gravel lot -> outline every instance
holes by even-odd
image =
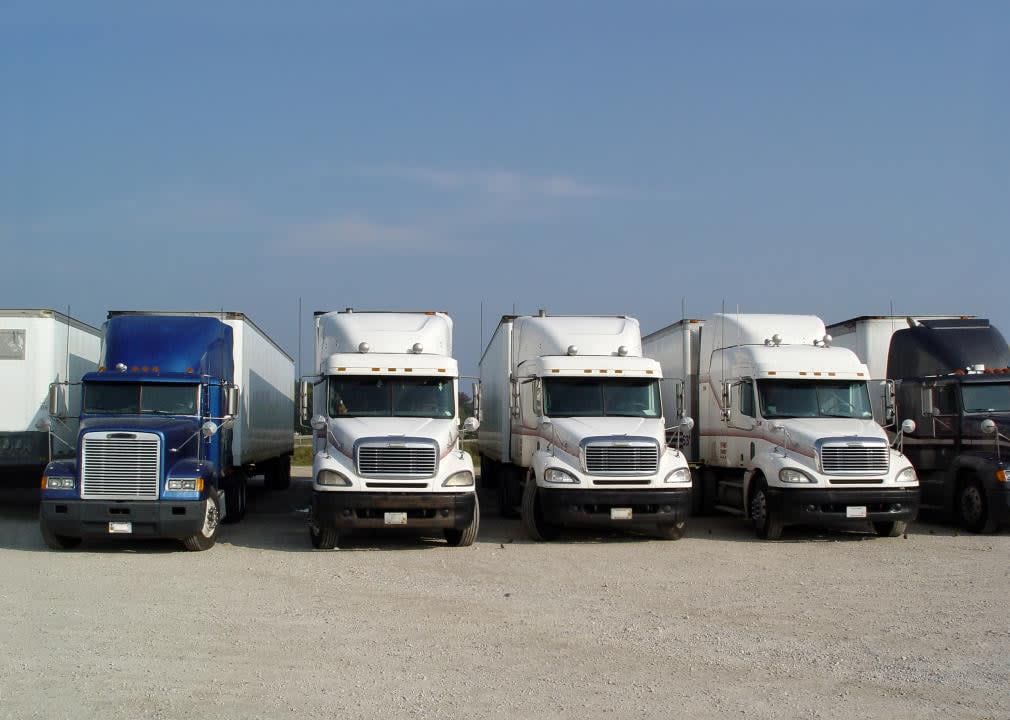
[[[343,551],[311,551],[304,525],[309,483],[299,479],[287,494],[254,494],[246,521],[223,529],[217,547],[206,553],[186,553],[175,542],[93,543],[73,553],[50,553],[41,543],[31,493],[3,493],[0,513],[0,612],[0,718],[100,718],[463,717],[916,718],[1010,718],[1010,536],[965,536],[940,525],[918,524],[904,540],[794,530],[780,543],[757,542],[741,521],[730,518],[696,518],[681,542],[579,533],[546,545],[527,543],[518,523],[485,516],[477,545],[453,550],[439,540],[394,534],[364,535]]]

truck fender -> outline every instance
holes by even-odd
[[[996,457],[990,453],[983,451],[969,451],[959,454],[951,465],[948,476],[948,481],[945,485],[945,495],[948,502],[952,504],[956,498],[960,483],[965,476],[972,475],[980,479],[985,490],[990,491],[994,489],[996,485],[995,473],[998,467]]]

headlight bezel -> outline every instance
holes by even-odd
[[[323,468],[317,474],[315,480],[315,484],[324,487],[350,487],[352,484],[349,478],[337,471],[327,468]]]
[[[905,484],[918,483],[918,477],[913,466],[907,466],[898,472],[895,477],[895,483]],[[910,479],[904,479],[902,478],[908,474],[910,474]]]
[[[664,484],[678,484],[691,483],[692,479],[690,468],[686,467],[677,468],[668,473],[664,479]],[[682,476],[682,479],[672,479],[678,475]]]
[[[50,476],[46,475],[44,479],[45,481],[44,486],[46,490],[74,490],[76,487],[76,481],[74,477],[70,476],[59,476],[61,475]]]
[[[475,483],[474,473],[468,470],[461,470],[449,475],[441,484],[442,487],[473,487]],[[454,480],[463,476],[466,481],[462,482],[455,482]]]
[[[818,481],[805,471],[795,467],[786,467],[779,470],[778,475],[780,483],[792,485],[807,484],[816,484]]]
[[[549,467],[544,469],[543,478],[544,483],[557,484],[578,484],[579,480],[570,472],[561,468],[555,467]]]
[[[166,492],[202,492],[204,485],[204,481],[202,477],[196,477],[192,478],[167,478],[165,486]]]

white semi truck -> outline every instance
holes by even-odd
[[[692,412],[699,419],[687,450],[700,476],[696,484],[695,509],[704,513],[717,509],[749,518],[760,538],[777,539],[787,525],[806,524],[857,527],[871,522],[876,534],[898,537],[918,512],[919,492],[917,476],[908,459],[891,447],[886,435],[873,418],[868,390],[869,370],[850,350],[833,346],[821,319],[811,315],[717,314],[707,321],[683,320],[644,337],[644,353],[660,362],[665,375],[682,381],[681,392],[664,394],[666,415],[673,418]]]
[[[472,545],[479,530],[479,511],[472,458],[462,449],[458,396],[458,364],[452,356],[452,319],[443,312],[359,312],[351,310],[319,313],[315,317],[315,360],[318,376],[300,384],[303,416],[308,415],[311,382],[312,426],[315,432],[312,500],[309,523],[311,542],[315,548],[332,549],[355,529],[402,527],[409,529],[441,530],[451,546]],[[462,429],[476,430],[476,420],[468,418]]]
[[[518,504],[525,529],[534,540],[554,539],[564,525],[648,529],[667,539],[679,538],[690,506],[691,476],[683,453],[667,447],[660,383],[662,373],[658,363],[643,357],[638,320],[622,316],[549,316],[543,311],[537,316],[503,316],[480,361],[479,433],[482,485],[497,486],[500,510],[508,516]]]
[[[75,453],[78,414],[81,402],[81,377],[97,368],[101,349],[101,331],[59,312],[48,309],[2,309],[0,313],[0,387],[3,391],[0,406],[0,477],[5,484],[26,482],[29,477],[36,486],[49,460],[73,457]],[[55,383],[63,384],[67,390],[63,395],[65,420],[50,422],[48,407],[49,387]]]

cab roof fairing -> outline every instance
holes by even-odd
[[[733,377],[743,377],[816,380],[869,380],[868,369],[851,350],[836,347],[790,346],[769,347],[762,345],[748,345],[716,351],[712,358],[712,375],[718,375],[720,366],[719,352],[725,354],[727,375]]]
[[[580,355],[556,355],[535,357],[519,364],[518,371],[521,376],[535,375],[547,378],[554,377],[577,377],[584,378],[605,376],[618,378],[625,377],[662,379],[661,365],[656,361],[648,358],[623,356],[586,356]]]
[[[370,353],[333,353],[325,359],[320,368],[322,375],[396,375],[422,377],[434,377],[441,376],[457,378],[459,374],[457,361],[453,358],[445,356],[426,354],[388,353]]]

